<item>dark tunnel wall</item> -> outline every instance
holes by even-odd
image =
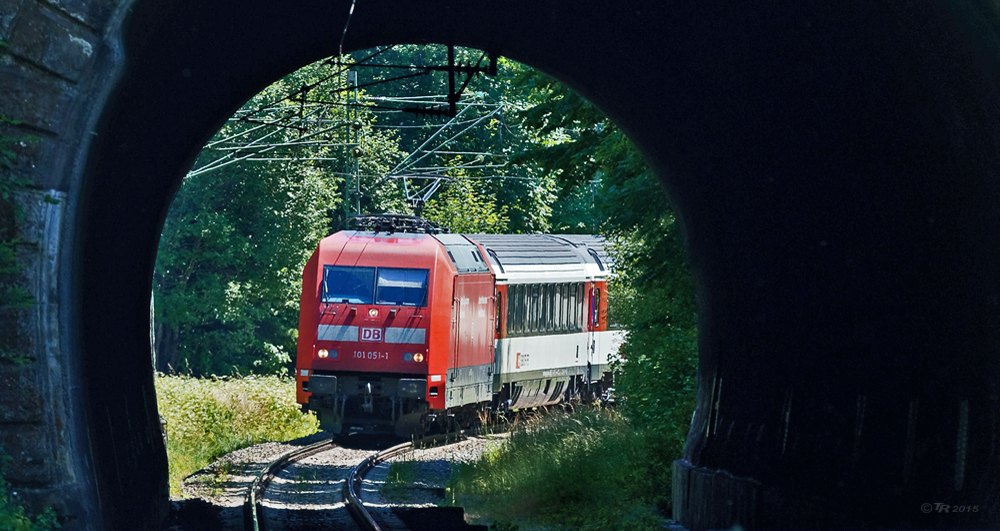
[[[890,526],[987,527],[999,525],[997,458],[1000,306],[1000,191],[998,187],[998,63],[981,36],[996,37],[996,17],[985,10],[979,24],[932,1],[888,7],[865,2],[668,3],[636,1],[592,5],[560,0],[476,2],[444,0],[362,2],[348,28],[345,50],[395,43],[449,42],[493,51],[542,69],[579,90],[622,126],[660,174],[684,223],[698,286],[701,352],[698,405],[687,448],[675,474],[675,514],[692,530],[741,524],[750,528]],[[155,399],[148,356],[148,298],[154,255],[168,203],[200,147],[242,102],[279,76],[336,51],[350,2],[193,1],[159,2],[136,0],[125,26],[126,66],[97,127],[80,193],[78,264],[81,345],[87,384],[88,425],[106,529],[156,528],[165,508],[166,465],[154,418]],[[976,512],[962,515],[921,512],[922,502],[979,506]]]

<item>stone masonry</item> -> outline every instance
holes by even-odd
[[[25,267],[16,277],[35,299],[30,309],[0,311],[0,331],[11,340],[0,363],[0,447],[12,459],[6,479],[12,484],[13,500],[33,514],[47,506],[54,507],[65,529],[86,529],[98,522],[89,475],[85,434],[73,420],[84,414],[77,365],[64,354],[66,309],[60,306],[60,290],[72,289],[60,273],[63,245],[74,229],[65,223],[73,202],[69,199],[89,135],[81,134],[93,120],[108,81],[117,67],[117,46],[106,37],[113,34],[121,2],[84,0],[1,0],[0,11],[0,142],[16,156],[2,178],[28,181],[28,188],[11,199],[21,206],[22,216],[3,216],[3,237],[17,237],[19,262]]]

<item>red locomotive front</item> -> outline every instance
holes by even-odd
[[[457,346],[451,338],[462,333],[452,312],[459,283],[454,255],[436,238],[427,234],[342,231],[324,239],[309,260],[303,274],[297,358],[297,399],[305,409],[317,411],[323,429],[337,435],[350,432],[412,434],[424,431],[429,414],[446,410],[446,383],[453,366],[450,353]],[[488,281],[479,289],[492,296],[492,275],[485,271]],[[484,343],[482,351],[492,351],[492,345]],[[481,330],[490,330],[484,321]]]

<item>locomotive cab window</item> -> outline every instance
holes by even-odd
[[[405,306],[426,306],[427,289],[429,269],[378,268],[376,287],[376,304],[398,305]]]
[[[352,267],[325,265],[324,270],[322,303],[331,303],[371,304],[374,290],[375,267]]]
[[[325,265],[324,271],[322,303],[374,304],[408,306],[426,306],[427,301],[429,269],[356,267]]]

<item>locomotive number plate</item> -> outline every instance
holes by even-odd
[[[356,359],[377,360],[382,360],[380,359],[389,360],[389,352],[367,351],[354,351],[354,356]]]
[[[364,342],[381,342],[383,339],[383,330],[380,328],[361,328],[360,340]]]

